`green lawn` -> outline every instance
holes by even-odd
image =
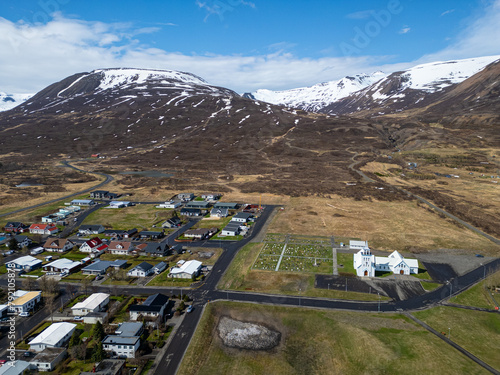
[[[433,290],[441,286],[441,284],[437,283],[428,282],[424,281],[420,281],[421,284],[424,289],[424,290],[428,291],[428,292]]]
[[[152,205],[138,205],[119,209],[108,209],[102,208],[92,213],[84,220],[83,224],[101,224],[109,228],[124,230],[135,228],[139,230],[147,229],[148,230],[161,230],[161,228],[154,228],[153,225],[159,225],[167,219],[171,217],[171,213],[162,209],[157,209]]]
[[[359,374],[381,375],[402,374],[436,374],[441,375],[454,374],[487,374],[488,372],[432,334],[403,316],[395,314],[370,314],[342,311],[342,312],[237,303],[215,302],[207,306],[200,320],[199,325],[178,371],[178,375],[229,374],[277,374],[340,374],[344,375]],[[281,343],[277,348],[267,351],[256,351],[232,349],[224,347],[220,339],[216,338],[218,331],[216,325],[222,315],[240,318],[245,321],[261,323],[270,328],[281,332]]]
[[[356,275],[356,271],[354,270],[353,261],[353,254],[339,253],[338,251],[337,256],[337,262],[338,270],[339,274],[347,273],[348,274],[352,274]]]
[[[483,308],[490,309],[495,309],[495,304],[491,297],[490,291],[485,288],[485,283],[486,282],[482,281],[456,296],[453,296],[450,300],[451,304],[452,303],[463,305]]]
[[[500,321],[498,314],[448,307],[438,307],[414,313],[415,316],[426,323],[439,332],[443,332],[447,335],[451,331],[451,339],[458,344],[496,369],[500,369],[500,357],[498,354],[500,351]]]

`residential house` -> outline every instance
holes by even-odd
[[[131,242],[123,241],[111,241],[108,246],[107,252],[116,255],[130,255],[131,251],[134,250],[134,246]]]
[[[29,228],[29,232],[33,234],[49,235],[53,235],[59,232],[59,230],[53,223],[50,223],[46,224],[32,224]]]
[[[39,372],[45,372],[54,370],[59,363],[66,357],[67,353],[67,349],[62,347],[48,347],[36,354],[36,356],[31,360],[30,364],[35,365]]]
[[[93,200],[85,199],[75,199],[70,202],[71,205],[80,206],[89,206],[94,204],[94,202]]]
[[[200,272],[202,267],[202,262],[195,260],[191,260],[184,263],[179,267],[174,267],[170,270],[169,277],[176,278],[183,278],[188,279],[194,276],[198,276]]]
[[[163,238],[165,235],[166,234],[162,231],[141,231],[139,234],[140,239],[145,240],[155,240]]]
[[[113,356],[117,356],[121,358],[135,358],[136,353],[140,345],[140,336],[142,332],[142,323],[135,323],[128,322],[120,325],[114,335],[110,335],[106,336],[102,343],[103,343],[103,349],[108,352]],[[137,327],[140,324],[140,328]]]
[[[177,196],[178,199],[183,202],[190,201],[193,199],[194,199],[195,195],[192,193],[179,193]]]
[[[46,251],[53,252],[65,252],[71,250],[75,245],[71,240],[67,239],[53,238],[48,238],[43,247]]]
[[[201,198],[202,198],[208,201],[213,201],[217,200],[221,198],[222,194],[216,193],[203,193],[205,194],[201,194]]]
[[[61,322],[57,323],[52,324],[44,330],[32,340],[29,342],[30,350],[33,350],[37,352],[40,352],[47,348],[62,347],[68,342],[76,328],[76,324],[65,322]]]
[[[111,208],[115,209],[124,208],[132,205],[132,203],[128,201],[111,201],[107,207],[107,208]]]
[[[210,212],[210,216],[214,218],[220,218],[227,217],[229,214],[229,210],[226,208],[213,208]]]
[[[28,230],[29,226],[26,225],[20,222],[7,222],[7,223],[4,227],[5,232],[19,233],[23,233],[23,232]]]
[[[164,271],[167,267],[167,263],[163,262],[161,262],[157,264],[153,267],[153,270],[155,274],[159,274]]]
[[[164,242],[158,243],[154,242],[150,242],[144,245],[147,245],[142,249],[141,249],[139,253],[140,255],[153,256],[157,257],[158,256],[164,256],[168,255],[169,249],[168,245]]]
[[[226,208],[230,210],[236,210],[239,206],[239,204],[238,203],[226,202],[217,202],[214,206],[214,208]]]
[[[104,244],[100,238],[96,237],[86,241],[81,245],[79,250],[82,252],[90,253],[90,256],[93,258],[97,257],[104,253],[107,249],[108,245]]]
[[[31,292],[21,290],[17,290],[13,295],[14,299],[10,305],[9,303],[9,311],[19,314],[25,312],[29,312],[35,309],[36,306],[40,303],[41,299],[41,291],[29,291]]]
[[[43,266],[43,270],[47,272],[59,272],[63,273],[68,274],[75,272],[80,269],[82,264],[80,262],[71,260],[66,258],[60,258]]]
[[[186,208],[195,208],[204,209],[208,209],[210,205],[210,203],[206,201],[198,201],[194,200],[187,203],[185,205]]]
[[[180,227],[182,224],[181,220],[179,217],[175,216],[165,221],[162,225],[163,228],[173,228]]]
[[[142,304],[133,304],[129,306],[130,318],[132,320],[139,320],[141,317],[146,318],[155,318],[159,317],[163,318],[169,302],[169,298],[162,294],[158,293],[148,297]]]
[[[100,225],[81,225],[78,230],[79,233],[84,235],[99,234],[104,232],[105,230],[104,226]]]
[[[181,206],[183,204],[179,201],[170,200],[156,206],[156,208],[162,208],[175,209]]]
[[[232,221],[240,223],[246,223],[252,219],[254,215],[248,212],[239,212],[230,220]]]
[[[195,217],[202,216],[204,215],[204,211],[200,210],[202,209],[194,208],[182,208],[180,211],[180,215],[185,216]]]
[[[238,236],[241,230],[241,223],[233,221],[230,221],[222,230],[220,234],[220,236]]]
[[[108,268],[112,267],[117,270],[126,266],[127,261],[125,260],[104,261],[99,259],[87,266],[82,269],[82,274],[87,275],[104,275],[108,269]]]
[[[218,230],[218,229],[214,227],[215,228],[201,228],[188,230],[183,234],[185,238],[190,238],[196,240],[202,240],[208,238],[209,238],[215,234]]]
[[[15,235],[14,238],[16,240],[18,248],[21,249],[25,247],[29,247],[33,242],[30,237],[23,235]]]
[[[138,232],[139,231],[135,228],[128,230],[112,230],[114,229],[108,230],[104,230],[102,233],[107,237],[114,237],[118,239],[124,238],[125,239],[134,237]]]
[[[248,204],[243,208],[243,212],[253,213],[257,212],[260,208],[260,207],[261,206],[252,204]]]
[[[91,313],[100,312],[104,310],[109,303],[109,299],[110,295],[105,293],[94,293],[84,300],[84,301],[77,303],[71,308],[73,316],[85,316]]]
[[[16,361],[8,361],[1,366],[0,367],[0,375],[21,375],[36,369],[36,367],[32,364],[26,361],[18,360],[14,360]]]
[[[43,222],[41,223],[56,223],[61,218],[57,215],[53,214],[49,214],[49,215],[42,217],[41,221]]]
[[[115,199],[120,196],[119,194],[108,192],[110,191],[99,190],[95,190],[97,191],[93,191],[90,193],[90,197],[96,199]]]
[[[27,255],[28,256],[23,256],[6,263],[6,267],[14,270],[15,271],[20,271],[29,272],[36,269],[41,267],[43,262],[33,256]]]
[[[134,277],[146,277],[152,275],[154,272],[154,266],[146,262],[142,262],[127,272],[127,276]]]
[[[43,247],[39,246],[39,247],[34,248],[30,250],[30,254],[33,255],[37,255],[43,253],[45,251]]]

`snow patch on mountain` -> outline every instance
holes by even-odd
[[[201,85],[207,85],[207,82],[201,78],[193,74],[169,70],[150,70],[142,69],[123,68],[119,69],[108,69],[96,70],[91,73],[101,73],[103,77],[99,86],[99,90],[105,90],[113,88],[127,86],[132,84],[137,85],[144,84],[152,80],[159,81],[162,83],[168,83],[163,81],[169,81],[173,80],[185,83]],[[142,87],[143,90],[146,87]]]
[[[345,77],[339,80],[317,84],[313,86],[281,91],[275,91],[264,89],[259,89],[251,94],[255,99],[273,104],[283,105],[313,111],[318,110],[331,103],[348,96],[352,93],[364,88],[387,76],[382,72],[376,72],[370,75],[366,74],[361,74]]]
[[[25,101],[32,97],[35,94],[9,94],[1,92],[0,93],[0,111],[6,111],[11,109],[21,104]]]

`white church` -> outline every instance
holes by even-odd
[[[418,259],[406,259],[396,250],[387,257],[380,257],[372,254],[367,242],[365,242],[364,247],[354,254],[354,269],[356,270],[357,276],[362,276],[375,277],[375,271],[390,272],[395,274],[408,275],[418,273]],[[358,244],[353,244],[352,248],[356,249]]]

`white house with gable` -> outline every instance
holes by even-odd
[[[406,259],[396,250],[387,257],[382,257],[373,255],[368,247],[366,247],[354,254],[354,269],[356,270],[357,276],[375,277],[375,271],[390,272],[403,275],[418,274],[418,259]]]

